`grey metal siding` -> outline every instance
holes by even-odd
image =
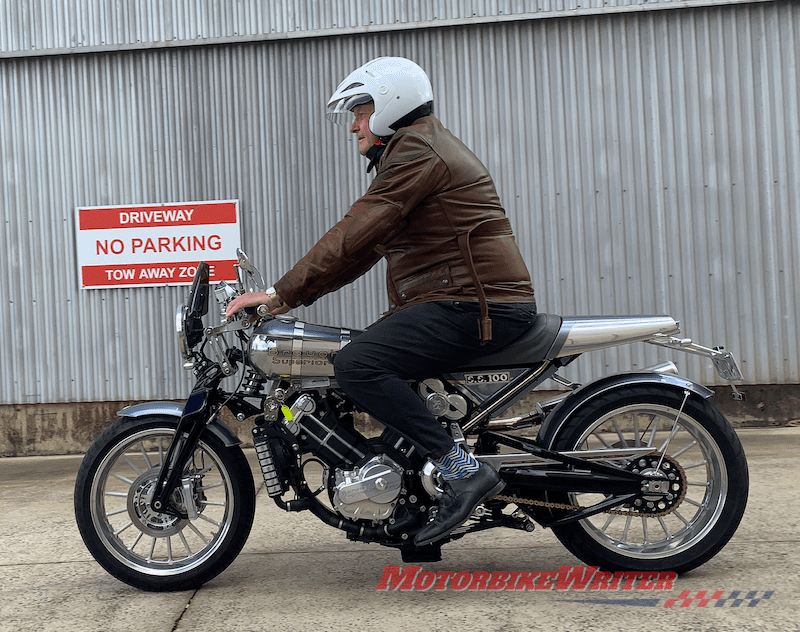
[[[217,0],[17,0],[0,0],[0,56],[56,54],[230,43],[254,40],[304,38],[463,25],[471,25],[625,11],[648,11],[769,0],[435,0],[431,1],[383,0],[328,2],[317,0],[239,0],[232,2]]]
[[[174,311],[186,288],[79,290],[74,247],[74,207],[238,198],[243,219],[243,244],[269,280],[277,278],[330,226],[368,185],[363,162],[346,132],[324,121],[324,101],[348,71],[377,55],[405,55],[418,61],[432,76],[439,117],[477,153],[493,174],[532,273],[540,309],[563,314],[671,313],[697,342],[723,344],[737,354],[748,383],[799,383],[798,357],[800,203],[800,5],[780,2],[468,25],[386,33],[0,60],[0,229],[6,252],[0,309],[6,339],[0,354],[2,404],[185,397],[190,379],[182,370],[172,332]],[[351,286],[298,313],[314,321],[360,327],[372,321],[386,308],[381,266]],[[569,377],[583,379],[654,362],[665,353],[637,345],[588,356]],[[719,383],[708,361],[674,354],[688,376],[707,384]]]

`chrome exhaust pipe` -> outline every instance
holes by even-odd
[[[485,427],[490,430],[512,430],[532,426],[542,422],[543,418],[537,409],[524,415],[515,417],[490,421]]]
[[[643,370],[647,371],[662,374],[669,373],[673,374],[678,375],[679,373],[677,366],[671,361],[665,361],[658,364],[647,367]]]
[[[490,421],[486,427],[491,430],[514,430],[529,427],[540,424],[550,412],[569,395],[566,394],[543,402],[537,402],[535,405],[535,410],[520,416]]]

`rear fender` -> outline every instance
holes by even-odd
[[[184,405],[179,403],[167,401],[156,401],[137,404],[130,406],[118,411],[117,415],[121,417],[136,418],[157,415],[164,415],[176,417],[179,421],[183,413]],[[234,431],[218,418],[215,418],[207,424],[207,429],[213,433],[227,447],[231,447],[242,444],[242,442]]]
[[[563,424],[585,404],[600,396],[616,390],[622,391],[632,386],[646,385],[661,386],[666,389],[682,391],[689,391],[704,399],[710,398],[715,392],[706,387],[680,376],[668,373],[643,372],[615,375],[603,378],[577,389],[555,407],[546,417],[538,434],[537,443],[547,449],[552,449],[553,442]]]

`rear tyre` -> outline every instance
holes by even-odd
[[[662,473],[676,473],[675,498],[659,503],[656,498],[649,514],[642,506],[618,506],[623,515],[601,513],[578,522],[554,528],[554,533],[571,552],[587,564],[610,570],[652,571],[671,570],[682,574],[706,562],[723,548],[738,527],[746,506],[749,482],[748,468],[741,443],[727,420],[706,400],[679,390],[641,386],[617,390],[592,400],[577,411],[558,431],[552,443],[554,450],[598,450],[623,447],[652,446],[661,459],[643,459],[634,463],[622,462],[616,464],[627,469],[654,468],[659,461]],[[568,493],[549,500],[589,507],[605,499],[602,495]]]
[[[250,533],[255,509],[255,492],[251,470],[239,446],[227,447],[210,431],[203,432],[191,461],[183,465],[182,484],[172,499],[190,518],[184,519],[151,510],[148,496],[154,485],[178,420],[168,416],[152,416],[144,419],[121,418],[102,433],[88,451],[79,469],[74,493],[75,515],[82,538],[93,557],[113,576],[128,584],[145,590],[170,591],[194,589],[221,573],[237,557]]]

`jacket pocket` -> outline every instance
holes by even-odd
[[[453,283],[449,265],[445,263],[440,265],[429,268],[418,274],[402,279],[397,280],[395,284],[398,292],[401,303],[407,303],[434,292],[448,294],[452,292]]]

